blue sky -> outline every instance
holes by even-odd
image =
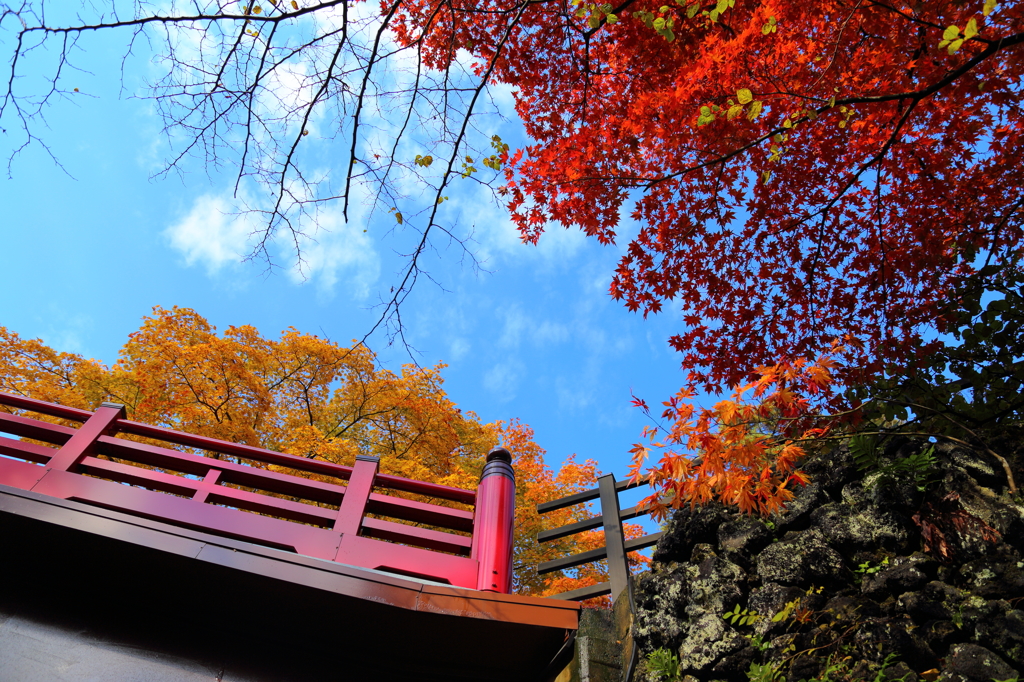
[[[0,324],[26,337],[38,337],[53,347],[113,363],[119,348],[154,306],[190,306],[220,328],[251,323],[269,337],[290,326],[344,343],[367,332],[380,312],[373,305],[396,284],[405,235],[390,213],[354,208],[347,223],[329,206],[304,249],[305,265],[299,272],[283,242],[271,247],[279,267],[268,274],[265,261],[244,261],[251,225],[231,214],[259,188],[245,185],[235,198],[231,171],[187,163],[182,173],[155,178],[169,152],[160,134],[162,125],[150,101],[130,97],[153,67],[143,55],[129,63],[123,90],[118,75],[123,36],[92,37],[79,63],[90,70],[70,75],[81,92],[47,110],[43,138],[64,168],[58,167],[42,147],[34,144],[13,158],[9,178],[0,179],[0,284],[5,292]],[[384,366],[397,371],[403,362],[446,363],[446,388],[453,401],[488,421],[518,418],[530,425],[553,466],[571,453],[598,460],[601,470],[622,476],[646,419],[630,402],[631,391],[655,405],[678,389],[684,377],[666,341],[679,324],[671,312],[644,320],[607,296],[609,281],[624,245],[602,246],[578,233],[552,227],[536,247],[521,244],[504,208],[491,202],[481,186],[468,181],[452,186],[446,206],[479,261],[480,271],[466,263],[459,249],[440,243],[426,265],[441,287],[423,280],[402,309],[407,342],[417,350],[413,356],[381,334],[368,340]],[[341,173],[329,160],[332,142],[314,129],[311,142],[324,152],[320,168],[327,173]],[[521,126],[513,118],[492,129],[514,146],[524,142]],[[6,116],[0,123],[5,154],[18,142],[16,121]],[[508,92],[495,92],[496,102],[510,113]]]

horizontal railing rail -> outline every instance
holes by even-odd
[[[313,460],[247,445],[220,440],[137,422],[122,418],[116,420],[115,427],[118,432],[221,453],[268,464],[273,464],[305,472],[325,475],[347,480],[353,468],[319,460]],[[376,484],[380,487],[470,504],[475,502],[475,491],[457,488],[385,474],[377,474]],[[94,414],[87,411],[0,392],[0,404],[63,419],[84,422]],[[26,437],[44,440],[28,433],[24,434],[7,431]],[[0,413],[0,417],[13,417]],[[0,426],[0,431],[8,430]]]
[[[601,488],[597,487],[568,496],[536,505],[538,513],[545,513],[569,507],[581,503],[599,499]],[[614,491],[619,493],[648,484],[648,476],[643,476],[636,480],[628,479],[620,481],[614,481]]]
[[[43,421],[29,415],[0,412],[0,432],[49,444],[42,445],[0,435],[0,483],[312,556],[480,589],[508,591],[505,567],[483,567],[478,556],[496,554],[480,542],[502,545],[496,553],[505,559],[504,544],[511,548],[511,528],[492,529],[494,523],[505,524],[506,507],[513,502],[504,486],[487,485],[500,500],[483,500],[473,491],[379,473],[377,458],[359,456],[354,466],[338,465],[126,420],[123,406],[107,403],[91,412],[0,392],[0,405],[82,424],[77,428]],[[373,491],[377,490],[412,494],[476,506],[476,512]],[[233,461],[125,439],[122,434],[233,457]],[[346,484],[307,478],[295,472],[333,478]]]
[[[537,513],[545,513],[600,499],[601,513],[596,517],[540,532],[537,537],[538,544],[567,537],[582,532],[603,528],[605,536],[605,545],[596,549],[541,563],[537,567],[538,575],[575,567],[604,559],[608,560],[609,581],[551,596],[556,599],[581,600],[611,594],[614,602],[630,585],[627,553],[653,546],[663,535],[659,532],[626,541],[621,522],[650,513],[647,507],[639,505],[623,510],[619,508],[618,493],[648,484],[647,476],[617,482],[613,474],[599,477],[599,487],[537,505]]]

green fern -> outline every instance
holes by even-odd
[[[780,669],[770,664],[763,664],[751,663],[749,668],[746,674],[750,682],[786,682],[786,677],[782,675]]]
[[[849,449],[853,457],[855,465],[860,471],[864,472],[877,467],[878,461],[876,442],[875,437],[871,434],[857,434],[849,440]]]
[[[920,452],[906,457],[885,468],[884,471],[895,474],[907,474],[913,477],[916,487],[921,491],[925,490],[931,483],[931,478],[935,468],[936,460],[934,453],[934,446],[930,446]]]
[[[923,491],[932,483],[931,477],[936,465],[936,459],[934,453],[934,446],[930,446],[924,450],[900,459],[886,467],[880,467],[879,462],[877,442],[875,434],[863,433],[850,438],[848,447],[853,457],[855,466],[862,472],[876,470],[884,474],[896,475],[905,474],[912,477],[918,490]]]
[[[757,622],[762,617],[754,611],[749,611],[748,609],[742,608],[737,603],[734,608],[723,615],[723,619],[727,620],[733,625],[745,626]]]
[[[649,671],[668,682],[674,682],[680,679],[680,663],[677,655],[664,648],[659,648],[648,655],[646,661],[646,666]]]

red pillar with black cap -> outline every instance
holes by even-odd
[[[512,585],[512,555],[515,506],[515,481],[511,454],[506,448],[495,448],[488,454],[477,492],[471,557],[479,562],[477,590],[510,593]]]

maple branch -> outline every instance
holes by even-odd
[[[925,99],[950,85],[990,57],[1005,49],[1024,43],[1024,31],[992,41],[986,48],[933,84],[919,90],[877,95],[853,96],[832,100],[820,97],[799,96],[803,99],[829,103],[814,110],[817,116],[843,105],[911,100],[918,101]],[[787,132],[792,127],[812,120],[807,115],[790,120],[790,128],[780,125],[729,151],[671,173],[648,177],[636,175],[591,175],[555,183],[556,186],[575,185],[586,182],[624,181],[627,188],[642,188],[645,192],[660,184],[706,168],[724,163],[762,144],[778,134]]]
[[[871,5],[883,8],[891,12],[896,14],[910,22],[919,26],[935,29],[941,31],[945,30],[945,26],[910,15],[899,9],[884,2],[877,0],[869,0]],[[991,41],[983,38],[979,35],[975,35],[972,39],[983,43],[990,43]]]
[[[366,91],[370,82],[370,78],[378,53],[382,36],[401,4],[402,0],[396,0],[391,6],[384,18],[374,37],[374,41],[360,87],[360,92],[356,99],[356,110],[353,116],[351,146],[349,152],[349,159],[343,195],[343,216],[347,221],[352,176],[354,165],[357,159],[356,155],[360,122],[360,117],[365,100]]]
[[[865,0],[858,0],[857,4],[853,8],[850,13],[841,25],[835,41],[835,47],[833,50],[832,55],[828,63],[819,76],[811,85],[809,89],[813,90],[821,81],[834,64],[841,46],[841,39],[849,23],[860,7]]]
[[[313,238],[320,207],[339,199],[342,219],[349,220],[358,182],[373,189],[371,212],[398,204],[394,172],[397,167],[424,176],[415,166],[398,161],[399,147],[407,132],[419,135],[413,117],[429,118],[421,102],[436,108],[434,118],[450,157],[423,228],[416,228],[416,240],[405,255],[411,259],[372,331],[387,322],[394,336],[412,352],[398,308],[421,274],[433,281],[422,269],[420,255],[434,248],[430,241],[444,237],[462,250],[463,258],[479,268],[463,230],[438,223],[438,203],[456,175],[455,160],[468,144],[490,80],[529,3],[520,2],[495,14],[508,18],[485,73],[467,86],[461,64],[454,61],[438,73],[427,70],[422,48],[443,12],[456,9],[441,2],[432,5],[419,38],[391,47],[399,13],[411,11],[407,0],[392,0],[378,14],[353,15],[346,0],[324,0],[289,11],[286,2],[266,5],[258,15],[253,1],[238,11],[223,12],[195,2],[183,15],[167,9],[123,20],[116,15],[66,26],[51,26],[33,3],[25,2],[18,9],[0,5],[0,20],[16,39],[0,99],[0,116],[15,116],[24,130],[24,140],[8,157],[8,175],[20,151],[38,143],[65,172],[59,160],[35,131],[50,100],[72,96],[62,86],[69,55],[81,35],[120,30],[135,31],[121,63],[123,68],[137,38],[159,26],[169,73],[158,80],[150,93],[166,123],[163,131],[172,151],[159,175],[182,171],[187,157],[204,158],[208,174],[231,159],[237,215],[255,218],[246,260],[261,259],[270,271],[276,268],[274,242],[289,243],[296,269],[305,274],[304,251]],[[304,140],[320,114],[333,102],[344,108],[336,135],[348,137],[346,168],[333,190],[329,175],[308,175]],[[39,100],[27,98],[21,77],[29,54],[50,37],[56,42],[56,68],[41,81],[49,88]],[[390,117],[397,112],[398,134],[390,143],[391,154],[378,164],[358,147],[367,141],[373,116]],[[396,92],[382,91],[385,67],[411,51],[416,54],[410,82]],[[244,192],[247,180],[271,187],[270,200],[248,200]],[[406,111],[383,108],[373,114],[372,103],[398,95]],[[309,36],[283,30],[315,17]],[[296,87],[290,82],[296,63],[305,76]],[[193,34],[199,55],[185,54]],[[280,92],[282,79],[299,94]],[[184,139],[172,136],[172,130],[185,130]],[[448,126],[454,114],[462,125]]]
[[[930,412],[939,416],[967,433],[978,441],[982,450],[998,461],[1006,474],[1009,488],[1011,494],[1016,494],[1017,488],[1011,467],[1006,459],[989,448],[983,439],[972,430],[952,418],[945,412],[910,401],[879,398],[875,397],[874,400],[900,405]],[[938,434],[933,434],[937,437],[943,437],[972,448],[968,443]]]
[[[524,0],[518,4],[518,9],[511,21],[507,25],[490,58],[468,105],[457,135],[452,145],[452,151],[447,160],[447,165],[440,182],[434,193],[434,201],[420,239],[413,252],[403,255],[409,260],[403,276],[397,287],[392,290],[390,299],[385,303],[383,311],[369,331],[358,341],[362,345],[381,325],[386,323],[392,315],[399,316],[401,306],[415,285],[421,273],[419,260],[428,244],[428,238],[432,228],[436,227],[454,238],[450,232],[436,223],[436,216],[441,204],[444,190],[455,174],[454,168],[460,147],[468,132],[469,123],[477,102],[491,77],[503,52],[506,43],[512,33],[512,29],[517,26],[530,0]],[[404,329],[399,322],[398,330],[404,340]]]

